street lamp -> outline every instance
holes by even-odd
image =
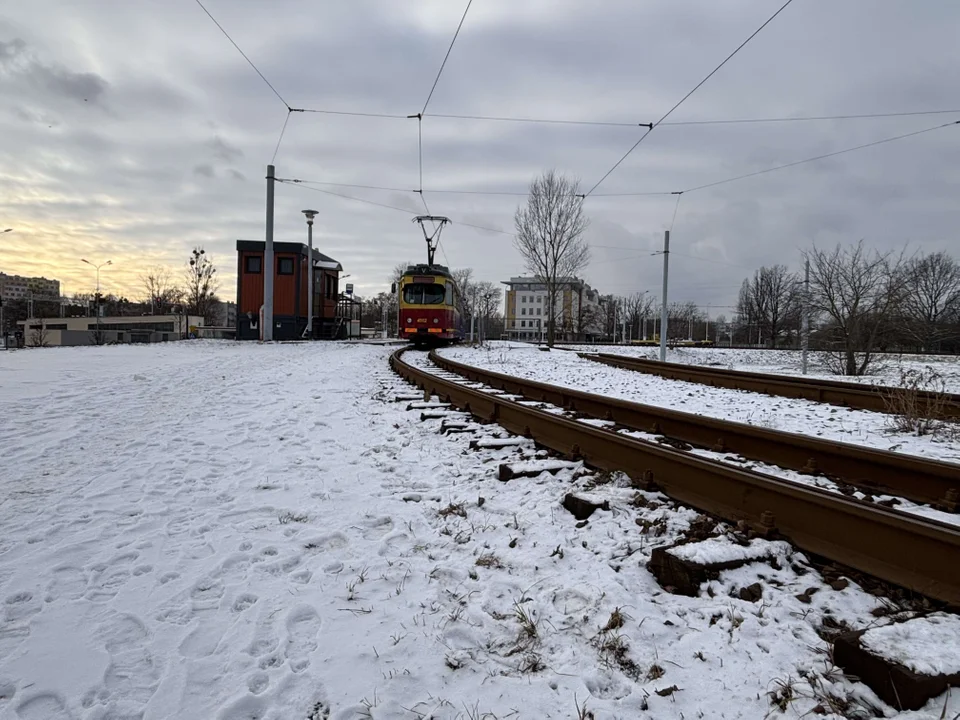
[[[308,279],[307,323],[303,334],[311,339],[313,338],[313,313],[314,291],[314,277],[315,273],[313,253],[313,227],[314,219],[318,213],[316,210],[302,210],[303,213],[306,217],[308,228],[308,266],[309,268]]]
[[[100,331],[101,327],[100,314],[100,268],[107,266],[112,265],[112,261],[109,260],[98,265],[91,262],[85,259],[80,259],[85,263],[95,268],[97,273],[96,292],[96,312],[97,322],[98,342],[100,339]]]

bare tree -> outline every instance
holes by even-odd
[[[181,301],[183,292],[176,284],[169,268],[157,265],[149,269],[139,277],[141,288],[144,292],[143,303],[150,306],[154,314],[167,314],[173,306]]]
[[[652,316],[655,300],[649,293],[643,293],[634,293],[624,299],[624,311],[626,316],[626,320],[631,330],[630,336],[634,339],[642,338],[643,332],[641,325],[646,319]]]
[[[48,346],[48,329],[44,320],[40,319],[39,325],[31,325],[30,332],[28,338],[28,343],[30,347],[40,348]]]
[[[776,265],[772,267],[762,267],[756,271],[753,278],[745,280],[740,290],[737,309],[739,314],[747,319],[747,324],[758,326],[758,343],[766,342],[771,347],[776,347],[778,339],[785,333],[788,323],[795,319],[799,306],[798,280],[796,275],[792,273],[783,265]]]
[[[219,286],[216,276],[216,270],[211,260],[206,254],[204,248],[196,247],[192,252],[185,270],[186,290],[184,299],[188,314],[201,316],[206,318],[213,315],[217,300],[215,294]]]
[[[942,342],[957,339],[960,331],[960,265],[946,253],[941,252],[912,259],[907,265],[906,270],[910,291],[905,293],[901,307],[905,334],[921,346],[925,352],[939,351]]]
[[[894,257],[891,253],[868,253],[861,241],[847,249],[838,245],[832,250],[824,250],[816,247],[803,253],[810,263],[810,304],[812,309],[827,316],[830,324],[825,329],[830,351],[827,355],[833,370],[839,374],[858,376],[866,373],[873,359],[879,335],[891,322],[898,305],[903,299],[908,277],[904,271],[902,255]]]
[[[583,211],[578,182],[567,178],[552,170],[532,181],[526,206],[516,209],[514,220],[516,231],[515,246],[523,258],[527,271],[546,287],[546,306],[549,310],[547,344],[552,347],[555,339],[556,323],[553,311],[561,288],[587,266],[590,256],[589,247],[581,237],[590,222]]]

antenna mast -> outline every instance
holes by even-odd
[[[428,265],[433,266],[435,252],[439,243],[441,232],[444,226],[451,222],[448,217],[440,216],[425,215],[415,217],[413,221],[420,224],[427,245]],[[430,222],[434,224],[432,232],[427,229],[425,222]]]

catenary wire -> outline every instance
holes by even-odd
[[[277,156],[291,116],[291,113],[288,109],[277,143],[271,160],[271,164],[274,164]]]
[[[960,114],[960,109],[925,110],[871,113],[860,113],[782,117],[732,118],[693,120],[670,120],[659,123],[660,126],[734,125],[739,124],[784,123],[869,119],[881,119],[948,114]],[[563,119],[561,118],[541,118],[456,114],[444,114],[430,113],[430,118],[513,123],[573,125],[629,128],[646,127],[648,123]],[[414,116],[399,114],[302,108],[290,108],[291,112],[322,114],[340,116],[377,118],[384,119],[409,119]]]
[[[716,67],[662,116],[659,120],[652,124],[644,134],[637,141],[600,179],[584,196],[588,196],[616,170],[649,135],[656,126],[663,122],[744,47],[785,9],[794,1],[786,0],[786,2]]]
[[[291,110],[290,106],[286,101],[269,81],[232,38],[223,27],[207,9],[200,0],[194,0],[197,4],[217,27],[219,28],[222,33],[273,92],[289,111]]]
[[[916,136],[959,124],[960,121],[954,121],[908,133],[886,138],[833,152],[820,155],[765,169],[686,189],[682,193],[688,193],[732,182],[743,179],[757,176],[815,161],[837,156],[851,152]]]
[[[463,25],[470,8],[473,0],[468,0],[464,10],[463,14],[446,53],[430,91],[422,109],[420,115],[425,114],[444,69]]]

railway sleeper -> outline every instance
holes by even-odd
[[[910,661],[914,667],[909,667],[868,647],[863,637],[868,633],[880,630],[885,633],[894,633],[909,644],[911,635],[929,635],[931,630],[940,632],[943,640],[955,635],[960,624],[956,616],[937,614],[932,616],[917,618],[883,628],[869,629],[843,634],[834,639],[833,659],[847,674],[854,675],[867,685],[890,706],[902,710],[918,710],[933,698],[943,694],[951,687],[960,686],[960,672],[923,673],[914,669],[922,665],[932,669],[940,665],[942,649],[939,643],[911,644]]]

